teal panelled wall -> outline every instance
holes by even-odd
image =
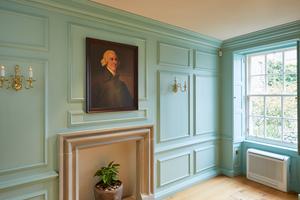
[[[47,0],[43,1],[7,0],[0,2],[0,63],[6,66],[8,74],[12,74],[15,65],[20,64],[24,74],[28,65],[33,65],[35,81],[33,89],[16,92],[12,90],[0,89],[0,199],[39,199],[58,200],[58,169],[57,134],[63,132],[133,126],[151,124],[155,125],[155,197],[161,198],[190,185],[218,174],[220,142],[219,143],[220,90],[219,86],[220,74],[219,58],[217,52],[221,45],[221,41],[171,26],[96,4],[86,0]],[[121,112],[90,114],[85,114],[85,37],[90,37],[138,46],[139,64],[139,110]],[[174,93],[171,86],[175,78],[178,82],[187,84],[187,91]]]
[[[243,82],[243,74],[245,74],[245,65],[243,62],[243,53],[269,48],[275,44],[282,45],[300,38],[300,21],[296,21],[291,23],[252,33],[224,41],[222,45],[223,56],[221,60],[221,80],[222,101],[221,105],[222,113],[221,132],[222,156],[220,165],[222,173],[232,176],[240,173],[245,174],[246,172],[246,150],[249,148],[256,148],[278,153],[282,153],[291,156],[291,172],[288,189],[293,191],[300,192],[300,185],[299,181],[300,171],[300,164],[299,166],[300,156],[296,154],[297,149],[288,149],[246,141],[244,141],[245,131],[244,121],[245,114],[243,110],[245,101],[245,94],[243,93],[245,86]]]
[[[246,49],[299,38],[299,21],[228,40],[221,44],[218,40],[118,10],[99,5],[86,0],[47,0],[43,1],[33,0],[6,0],[0,2],[0,63],[6,66],[8,73],[12,73],[15,65],[20,64],[25,72],[27,65],[33,65],[36,81],[33,89],[17,92],[0,88],[0,199],[43,199],[58,200],[57,133],[153,124],[155,128],[155,196],[159,199],[197,182],[214,176],[221,172],[230,176],[245,172],[245,152],[247,148],[254,147],[279,153],[279,148],[244,141],[243,122],[243,91],[242,74],[243,63],[239,63],[239,69],[233,69],[237,54]],[[85,114],[85,37],[90,37],[139,46],[139,110],[133,111],[91,114]],[[285,150],[286,154],[292,156],[292,172],[296,175],[290,178],[290,190],[299,191],[299,158],[293,150]],[[187,91],[174,93],[171,86],[175,79],[182,84],[187,83]],[[222,44],[223,55],[221,61],[217,53]]]

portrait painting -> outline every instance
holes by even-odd
[[[86,113],[101,112],[123,111],[138,110],[138,47],[131,45],[108,41],[90,38],[86,38]]]

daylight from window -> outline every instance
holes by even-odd
[[[296,48],[290,48],[275,51],[249,55],[247,57],[247,126],[248,124],[247,134],[248,138],[253,138],[268,142],[272,142],[290,145],[297,145],[297,52]]]

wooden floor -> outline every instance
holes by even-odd
[[[169,200],[298,200],[297,193],[288,193],[282,192],[277,190],[263,185],[249,180],[244,177],[239,177],[231,178],[223,176],[219,176],[194,186],[176,194],[166,199]]]

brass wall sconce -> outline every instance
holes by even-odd
[[[1,65],[0,72],[0,88],[6,87],[4,86],[7,85],[6,89],[12,88],[17,91],[21,90],[23,87],[23,86],[27,89],[33,88],[33,82],[37,80],[34,80],[33,77],[33,70],[31,66],[28,67],[28,78],[24,80],[26,81],[25,84],[23,83],[24,77],[25,76],[21,75],[21,69],[19,65],[16,65],[15,68],[15,74],[8,77],[6,75],[6,70],[4,65]]]
[[[177,93],[178,91],[185,92],[187,91],[187,85],[185,80],[183,86],[182,84],[177,82],[176,78],[175,76],[174,83],[172,86],[172,89],[174,93]]]

